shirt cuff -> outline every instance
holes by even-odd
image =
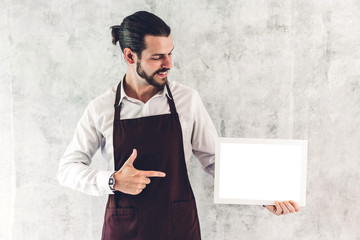
[[[211,164],[206,167],[205,166],[205,171],[214,177],[215,175],[215,164],[213,163]]]
[[[99,189],[104,193],[102,194],[114,194],[112,190],[110,188],[109,184],[109,180],[110,176],[115,172],[113,171],[99,171],[98,173],[98,177],[97,177]]]

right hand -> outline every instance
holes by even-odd
[[[300,209],[297,203],[291,200],[289,201],[282,201],[284,202],[275,201],[275,205],[265,205],[265,206],[269,211],[278,216],[281,215],[285,215],[290,213],[299,212],[300,210]]]
[[[133,148],[133,151],[131,155],[124,164],[121,169],[114,173],[115,183],[114,189],[117,190],[127,194],[133,195],[137,195],[142,192],[143,189],[151,182],[149,177],[165,177],[166,175],[165,173],[158,171],[146,171],[138,170],[134,168],[133,163],[137,156],[137,150]]]

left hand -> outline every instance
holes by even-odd
[[[275,205],[265,205],[266,210],[267,209],[274,214],[278,216],[281,215],[285,215],[290,213],[299,212],[300,210],[299,206],[294,201],[290,200],[291,201],[285,201],[281,202],[275,201]]]

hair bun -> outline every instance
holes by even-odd
[[[117,45],[115,44],[119,41],[119,37],[120,25],[117,25],[110,27],[112,36],[112,41],[113,45]]]

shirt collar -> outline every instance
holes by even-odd
[[[135,99],[130,97],[125,93],[124,86],[124,82],[126,74],[121,82],[121,86],[120,89],[121,97],[119,102],[121,103],[124,97],[125,98],[128,100],[130,100]],[[158,92],[159,93],[157,93],[151,98],[158,97],[164,97],[166,96],[171,99],[170,95],[169,94],[166,85],[163,90]]]

